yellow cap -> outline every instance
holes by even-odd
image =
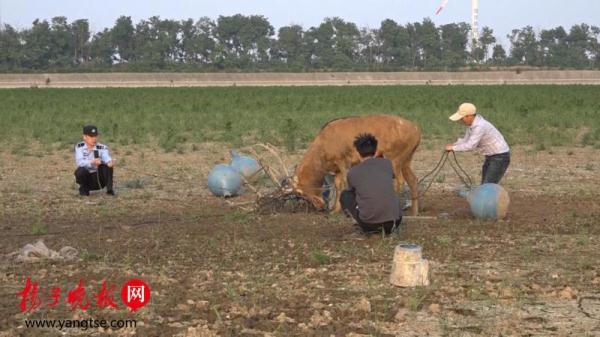
[[[453,121],[458,121],[462,119],[463,117],[476,114],[476,106],[471,103],[464,103],[459,106],[459,107],[456,113],[455,113],[448,118]]]

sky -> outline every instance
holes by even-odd
[[[175,19],[199,18],[205,16],[215,19],[220,15],[232,15],[237,14],[265,16],[275,28],[291,24],[299,24],[306,28],[320,24],[324,18],[336,16],[355,23],[360,27],[378,28],[382,20],[389,18],[403,24],[422,20],[427,17],[431,18],[437,25],[455,22],[470,22],[471,0],[449,0],[445,8],[438,16],[434,14],[441,0],[301,0],[291,1],[269,0],[129,0],[0,0],[0,21],[21,29],[28,27],[35,18],[49,19],[55,16],[66,16],[70,22],[80,18],[85,18],[89,20],[92,31],[97,32],[106,27],[111,27],[119,16],[124,15],[131,16],[134,22],[157,15],[162,18]],[[591,25],[600,26],[600,0],[480,0],[479,27],[488,26],[494,30],[494,34],[502,44],[508,42],[506,36],[513,29],[530,25],[537,30],[553,28],[561,25],[568,30],[573,24],[586,23]]]

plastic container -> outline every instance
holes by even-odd
[[[502,186],[491,183],[486,183],[468,192],[465,192],[466,198],[469,203],[473,216],[480,219],[501,219],[505,217],[507,213],[510,200],[508,193]]]
[[[236,195],[240,191],[242,184],[242,178],[239,172],[227,164],[218,164],[210,171],[208,178],[208,189],[216,196],[221,196],[228,197]]]
[[[251,157],[241,155],[234,150],[230,150],[230,152],[232,159],[230,163],[231,167],[236,170],[247,180],[251,180],[256,178],[261,168],[257,160]]]

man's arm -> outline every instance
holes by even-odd
[[[451,150],[458,152],[469,151],[475,149],[481,140],[484,134],[484,129],[480,126],[476,126],[469,130],[468,135],[454,143]]]
[[[101,151],[101,157],[102,163],[107,164],[107,165],[112,167],[113,161],[110,155],[108,147],[104,145],[102,150]]]
[[[77,167],[83,167],[89,169],[93,169],[92,160],[88,159],[84,159],[83,152],[83,147],[76,147],[75,150],[75,159]]]
[[[353,178],[352,170],[349,170],[346,177],[348,190],[354,191],[355,189],[355,188],[352,182],[353,180],[352,176]]]
[[[471,129],[467,128],[463,137],[462,138],[458,138],[457,141],[452,145],[458,145],[464,143],[470,136],[470,130]]]

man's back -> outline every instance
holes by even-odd
[[[355,166],[349,170],[347,178],[349,187],[355,190],[360,219],[366,223],[382,223],[399,219],[401,215],[401,211],[398,196],[394,189],[394,185],[393,180],[394,176],[392,164],[388,159],[382,158],[370,158]]]

